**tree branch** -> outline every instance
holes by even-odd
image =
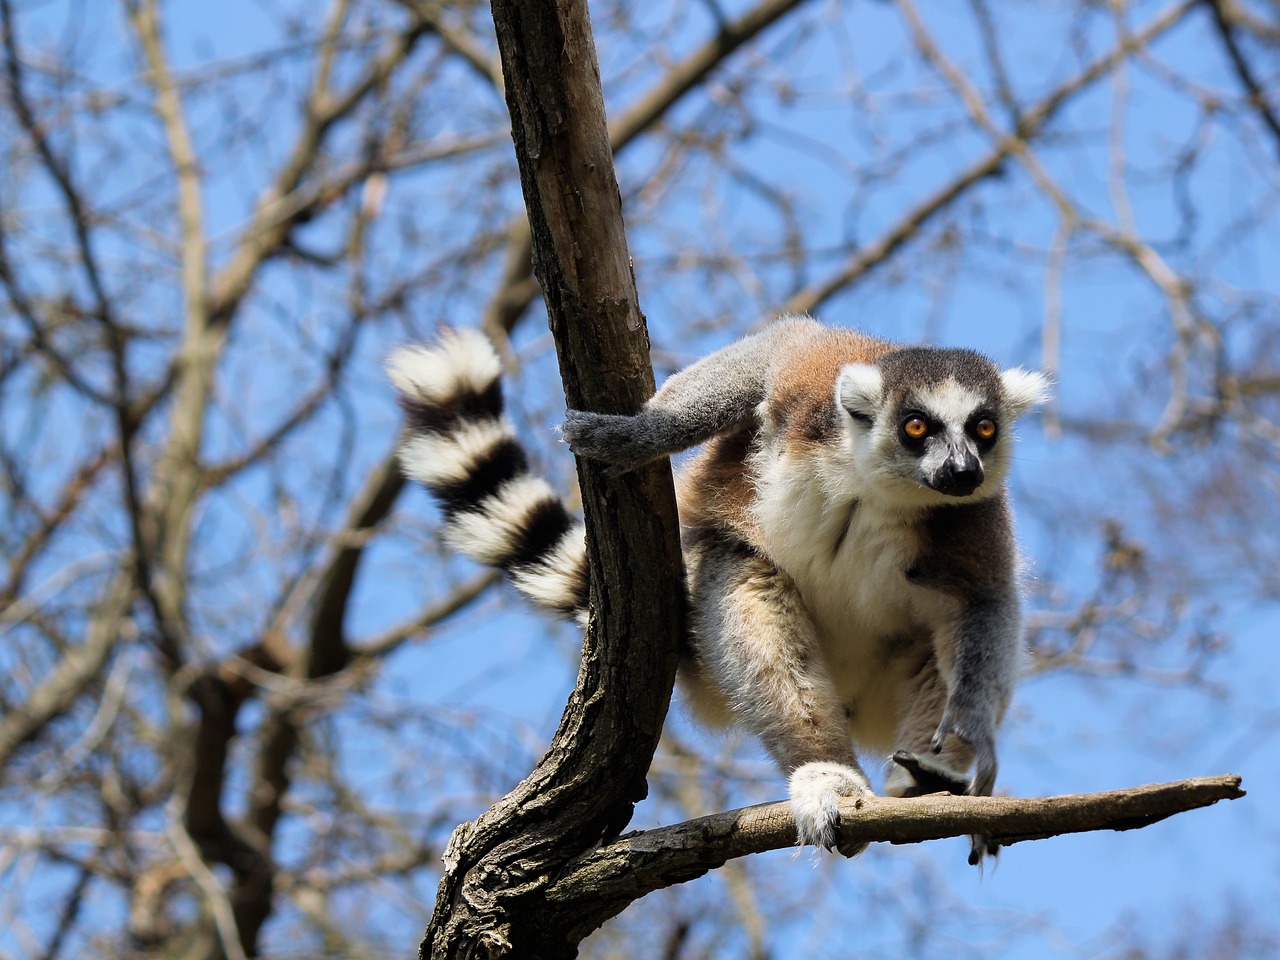
[[[840,838],[843,843],[888,842],[897,844],[978,834],[1004,846],[1071,833],[1140,828],[1185,811],[1244,796],[1239,775],[1223,775],[1088,794],[1073,794],[1042,798],[975,797],[940,794],[910,799],[872,797],[842,800]],[[775,802],[726,812],[627,835],[582,856],[569,867],[546,892],[550,903],[581,913],[584,925],[581,937],[643,895],[697,877],[737,857],[796,845],[795,825],[789,802]]]
[[[1233,12],[1228,12],[1226,0],[1204,0],[1211,10],[1215,26],[1238,78],[1248,94],[1248,102],[1256,111],[1260,119],[1272,134],[1280,151],[1280,119],[1269,103],[1264,90],[1254,73],[1237,39]]]
[[[608,135],[615,156],[655,124],[690,91],[694,89],[735,52],[805,0],[763,0],[736,19],[723,23],[717,32],[667,71],[652,88],[608,123]],[[500,286],[487,305],[481,327],[492,338],[499,342],[512,330],[539,292],[539,287],[532,275],[532,245],[526,218],[518,215],[507,227],[507,247]]]
[[[54,668],[28,696],[22,706],[9,710],[0,720],[0,773],[20,747],[41,733],[46,726],[69,710],[93,680],[100,675],[120,637],[120,629],[133,594],[131,573],[121,572],[105,591],[89,622],[84,643],[65,653]]]
[[[847,262],[829,276],[795,293],[780,309],[778,313],[811,313],[890,258],[920,233],[925,226],[978,183],[1001,173],[1006,162],[1018,147],[1024,147],[1045,130],[1068,102],[1095,82],[1109,75],[1118,63],[1178,24],[1203,0],[1180,0],[1154,17],[1144,28],[1124,38],[1107,53],[1093,60],[1078,73],[1024,111],[1017,120],[1013,134],[1001,137],[983,157],[971,164],[953,179],[911,208],[891,227],[872,242],[856,250]]]

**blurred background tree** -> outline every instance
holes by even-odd
[[[575,632],[538,620],[490,576],[446,554],[428,498],[403,487],[391,458],[399,416],[380,368],[390,347],[450,324],[485,328],[509,360],[512,411],[555,484],[572,493],[572,462],[550,429],[564,408],[530,258],[488,5],[427,0],[233,1],[218,5],[0,0],[0,287],[0,957],[404,956],[426,926],[447,835],[526,774],[552,732],[575,673]],[[1029,674],[1006,729],[1001,783],[1016,795],[1069,792],[1234,769],[1258,795],[1280,785],[1265,760],[1280,728],[1274,701],[1280,560],[1280,8],[1272,2],[973,0],[952,3],[676,0],[591,5],[636,271],[661,376],[784,311],[803,310],[892,339],[976,346],[1000,361],[1047,367],[1060,384],[1054,406],[1023,432],[1014,486],[1030,577]],[[1280,890],[1275,804],[1243,802],[1129,835],[1071,838],[1009,851],[982,885],[965,865],[963,843],[872,850],[855,861],[764,855],[641,902],[584,944],[586,956],[746,957],[917,956],[1271,956],[1278,937],[1269,912]],[[783,786],[752,744],[695,732],[675,707],[637,826],[782,796]]]

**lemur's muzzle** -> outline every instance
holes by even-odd
[[[931,485],[935,490],[946,495],[960,497],[971,495],[984,480],[984,473],[981,463],[975,454],[967,448],[952,449],[951,454],[934,476]]]

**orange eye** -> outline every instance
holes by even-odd
[[[992,420],[984,418],[975,424],[974,429],[976,435],[979,439],[986,440],[990,440],[996,435],[997,429],[996,425]]]
[[[909,438],[915,440],[923,439],[928,434],[928,424],[924,418],[917,416],[912,416],[905,420],[902,425],[902,431]]]

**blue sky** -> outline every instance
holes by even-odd
[[[965,865],[962,841],[872,851],[850,863],[768,855],[750,867],[791,897],[816,896],[822,910],[797,909],[775,939],[777,957],[922,955],[904,914],[936,931],[930,943],[1002,958],[1119,956],[1110,934],[1122,927],[1155,944],[1238,909],[1266,918],[1280,894],[1274,763],[1277,606],[1259,597],[1240,551],[1198,544],[1197,516],[1162,517],[1149,493],[1203,474],[1220,445],[1166,457],[1153,449],[1050,438],[1035,420],[1023,426],[1013,488],[1032,577],[1058,585],[1055,596],[1032,589],[1030,605],[1070,607],[1094,586],[1102,520],[1119,517],[1137,537],[1154,539],[1153,570],[1176,570],[1196,583],[1192,620],[1229,639],[1199,689],[1120,676],[1035,675],[1023,684],[1003,736],[1001,788],[1015,795],[1049,795],[1227,772],[1243,773],[1249,797],[1133,832],[1062,838],[1014,846],[982,877]],[[709,163],[688,164],[672,188],[648,192],[667,154],[663,140],[642,140],[619,161],[642,304],[650,321],[659,376],[752,328],[795,286],[818,279],[990,145],[967,123],[890,163],[888,148],[956,113],[952,97],[919,64],[902,57],[903,22],[890,5],[831,3],[803,27],[783,23],[752,51],[758,83],[743,95],[762,122],[750,136],[727,135],[739,167],[784,192],[815,256],[798,266],[767,262],[789,227],[777,209]],[[473,816],[531,766],[554,730],[577,667],[574,630],[545,625],[505,589],[396,656],[377,681],[378,704],[326,727],[352,780],[380,784],[388,807],[417,802],[393,757],[421,748],[424,779]],[[1059,218],[1025,172],[1011,163],[1005,177],[976,189],[952,214],[862,284],[824,304],[820,318],[908,343],[923,339],[978,348],[1004,364],[1039,365],[1050,248]],[[1198,115],[1151,68],[1126,73],[1126,144],[1135,221],[1177,268],[1212,277],[1205,301],[1236,291],[1274,303],[1280,233],[1236,228],[1243,212],[1275,206],[1276,186],[1224,125],[1206,132],[1206,158],[1185,186],[1200,216],[1180,243],[1177,200],[1153,172],[1200,133]],[[1079,238],[1062,273],[1063,344],[1056,405],[1064,420],[1119,416],[1151,425],[1162,411],[1166,382],[1160,359],[1171,336],[1160,294],[1124,260]],[[210,420],[210,454],[232,449],[313,373],[314,359],[296,354],[299,329],[323,342],[340,310],[341,284],[280,266],[267,269],[221,373],[226,395],[245,401]],[[473,323],[499,264],[491,257],[465,278],[443,278],[436,298],[410,316],[361,335],[344,401],[290,449],[320,489],[328,465],[302,459],[327,444],[357,478],[392,446],[399,417],[379,364],[392,345],[446,321]],[[258,127],[229,138],[213,96],[190,104],[196,137],[211,159],[205,200],[216,260],[226,256],[268,166],[279,159],[307,73],[304,57],[277,88],[226,81]],[[394,178],[373,247],[380,269],[400,273],[478,225],[501,224],[517,192],[457,164]],[[422,587],[460,581],[474,571],[421,551],[434,514],[425,494],[404,495],[394,520],[414,536],[387,536],[368,557],[350,615],[352,634],[365,637],[410,613]],[[1072,21],[1070,9],[1049,3],[1000,7],[1013,87],[1033,100],[1078,69],[1079,46],[1104,49],[1112,27],[1099,15],[1079,36],[1055,35]],[[1107,183],[1107,126],[1116,110],[1115,87],[1102,83],[1072,103],[1043,162],[1090,214],[1110,222],[1118,213]],[[167,11],[171,52],[180,70],[290,42],[273,7],[240,1],[221,5],[171,4]],[[545,325],[536,310],[516,332],[512,411],[551,476],[567,489],[572,463],[550,434],[563,409]],[[209,549],[199,564],[213,575],[263,533],[243,505],[263,506],[275,491],[266,473],[250,473],[200,520]],[[135,69],[115,6],[82,3],[74,50],[107,86],[126,83]],[[1196,17],[1157,44],[1154,56],[1207,86],[1236,89]],[[490,129],[503,108],[500,99],[445,69],[437,135]],[[263,545],[261,565],[225,571],[227,597],[201,611],[210,623],[260,602],[272,544]],[[931,26],[986,90],[970,16],[938,4],[926,11]],[[644,50],[602,47],[611,110],[645,87]],[[782,785],[750,744],[737,753],[751,777],[722,785],[731,804],[781,797]],[[697,95],[676,109],[672,123],[733,131],[734,111]],[[745,269],[680,273],[669,266],[730,240]],[[1190,630],[1131,651],[1146,666],[1184,663]],[[666,37],[671,56],[705,36],[708,13],[700,6]],[[389,938],[415,938],[421,917],[391,901],[380,904]],[[382,729],[370,717],[405,703],[429,719],[420,726]],[[1247,354],[1255,326],[1225,325],[1231,351]],[[49,38],[70,36],[62,5],[48,5]],[[133,121],[148,151],[160,148],[142,110]],[[967,232],[971,242],[957,253],[944,242],[947,226]],[[479,771],[450,770],[470,747],[480,754]],[[304,234],[322,246],[334,236],[323,218]],[[640,807],[636,825],[660,821],[671,811]],[[1160,7],[1138,2],[1130,21],[1144,24]],[[1143,615],[1158,616],[1163,595],[1157,581]],[[671,722],[682,737],[699,737],[677,711]],[[176,302],[172,288],[150,293],[159,308]],[[476,166],[512,162],[504,146]],[[421,228],[420,248],[406,241],[405,223]],[[725,955],[739,955],[742,943],[729,932]],[[718,877],[697,883],[721,896]],[[143,189],[126,175],[117,192]],[[248,618],[226,635],[253,633]],[[417,881],[428,899],[433,878]]]

